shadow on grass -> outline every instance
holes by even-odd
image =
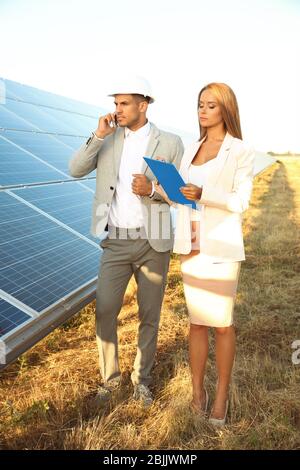
[[[273,349],[274,355],[274,345],[278,346],[278,352],[282,353],[282,339],[288,348],[299,324],[295,315],[300,299],[300,284],[299,227],[295,221],[295,191],[289,186],[286,167],[279,161],[274,168],[267,169],[266,175],[257,178],[256,185],[256,192],[258,192],[260,183],[265,184],[267,178],[269,187],[256,200],[252,207],[260,209],[259,215],[251,221],[251,228],[249,234],[245,237],[246,255],[246,260],[242,265],[241,275],[239,287],[240,299],[236,306],[237,329],[241,334],[241,343],[250,351],[265,351]],[[287,355],[290,362],[290,348]]]

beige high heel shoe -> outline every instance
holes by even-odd
[[[215,418],[209,417],[209,423],[213,425],[215,427],[219,428],[224,426],[225,425],[228,411],[229,404],[229,400],[227,398],[226,402],[225,413],[224,418]]]
[[[204,409],[201,407],[196,406],[192,401],[191,404],[191,409],[199,415],[205,415],[207,412],[208,407],[209,399],[208,393],[206,389],[204,389],[205,393],[205,404]]]

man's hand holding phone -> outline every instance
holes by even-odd
[[[115,132],[116,129],[118,125],[117,118],[115,113],[110,113],[108,114],[99,118],[98,127],[96,131],[95,130],[95,135],[100,138],[103,139],[109,135]]]

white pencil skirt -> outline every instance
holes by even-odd
[[[233,325],[233,313],[239,276],[240,270],[241,262],[230,262],[214,263],[201,257],[199,251],[193,251],[187,255],[181,255],[181,267],[183,278],[184,292],[189,315],[190,323],[193,324],[214,327],[227,327]]]

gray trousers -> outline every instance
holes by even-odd
[[[96,330],[101,374],[105,384],[109,384],[110,380],[120,378],[118,354],[117,318],[122,306],[125,292],[130,279],[133,274],[137,283],[137,297],[139,322],[137,352],[131,376],[132,381],[134,385],[141,383],[147,385],[151,382],[151,371],[155,356],[161,307],[166,283],[170,257],[170,252],[157,252],[150,245],[147,239],[115,239],[107,238],[100,243],[103,250],[100,266],[96,298]]]

